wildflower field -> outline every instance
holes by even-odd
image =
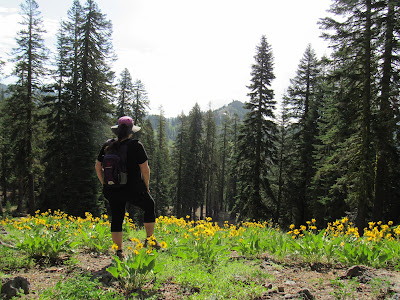
[[[66,270],[53,285],[35,289],[27,298],[48,299],[170,299],[178,298],[185,299],[264,299],[271,299],[274,294],[282,296],[283,287],[275,291],[273,287],[279,287],[278,282],[290,265],[295,269],[313,271],[313,266],[322,265],[324,270],[330,270],[332,276],[323,281],[318,273],[309,282],[310,286],[319,284],[314,296],[318,299],[318,291],[326,289],[325,295],[329,295],[332,299],[354,299],[363,299],[355,295],[360,289],[359,283],[339,282],[338,275],[341,269],[356,265],[361,265],[375,269],[389,270],[395,275],[400,267],[400,227],[392,224],[370,223],[361,237],[347,218],[330,223],[325,229],[319,229],[315,226],[316,220],[312,220],[296,229],[293,224],[286,232],[270,222],[245,222],[235,225],[227,222],[219,225],[210,219],[193,221],[188,218],[160,217],[156,220],[156,237],[162,248],[156,251],[152,240],[144,247],[145,231],[139,228],[126,216],[124,224],[124,258],[115,257],[116,245],[112,245],[108,216],[94,217],[88,212],[84,218],[69,216],[61,211],[38,212],[33,216],[0,220],[0,225],[4,233],[0,240],[0,274],[2,282],[23,270],[47,268],[56,265]],[[364,299],[373,299],[379,295],[390,295],[389,281],[381,277],[370,281],[363,291],[368,291]],[[93,275],[82,267],[79,260],[83,255],[91,255],[104,264],[103,273],[96,280]],[[290,275],[288,279],[297,279],[298,275]],[[82,295],[72,297],[73,293]]]

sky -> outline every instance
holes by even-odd
[[[175,117],[182,112],[187,114],[197,102],[202,110],[216,109],[235,100],[248,101],[251,67],[262,35],[266,36],[268,42],[271,46],[274,58],[274,72],[276,77],[271,86],[275,93],[275,99],[279,102],[288,86],[309,43],[319,57],[329,55],[328,42],[320,38],[321,32],[317,23],[319,19],[328,16],[327,10],[333,0],[127,0],[95,0],[99,8],[113,24],[113,44],[117,59],[112,66],[118,80],[123,69],[128,69],[134,81],[139,78],[145,86],[150,103],[150,113],[159,114],[161,107],[166,117]],[[20,27],[18,23],[21,19],[19,6],[24,0],[0,0],[0,59],[7,61],[12,48],[16,47],[15,37]],[[55,53],[56,36],[61,20],[67,19],[67,12],[71,7],[74,0],[37,0],[47,33],[44,36],[48,48]],[[8,74],[12,69],[12,63],[7,62],[2,73]],[[11,83],[12,78],[3,76],[0,80],[4,83]]]

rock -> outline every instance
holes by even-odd
[[[287,285],[294,285],[297,283],[293,282],[295,281],[289,280],[284,283]]]
[[[278,287],[278,291],[279,293],[283,293],[284,291],[284,287]]]
[[[298,295],[299,295],[303,298],[301,299],[308,300],[312,300],[316,299],[314,297],[308,289],[304,289],[300,291],[299,290]]]
[[[366,271],[366,267],[362,266],[354,265],[356,266],[353,266],[347,270],[346,275],[342,276],[342,279],[347,278],[359,277],[359,276],[363,275]]]
[[[22,290],[24,294],[29,294],[30,290],[30,285],[29,281],[25,278],[19,276],[5,282],[2,286],[1,290],[1,294],[4,294],[5,299],[10,299],[14,297]]]

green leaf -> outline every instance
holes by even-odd
[[[106,269],[113,277],[118,278],[119,274],[118,269],[115,267],[109,267]]]

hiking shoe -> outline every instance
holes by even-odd
[[[124,254],[123,254],[122,250],[117,250],[116,252],[116,256],[121,260],[125,258]]]
[[[157,250],[161,249],[162,248],[160,244],[155,238],[151,237],[147,238],[146,238],[143,244],[145,246],[143,247],[148,247],[148,246],[153,248]]]

